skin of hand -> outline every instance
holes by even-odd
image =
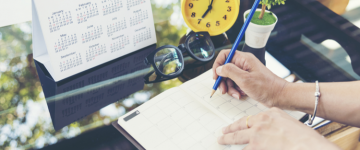
[[[227,93],[235,98],[240,99],[241,95],[245,95],[245,93],[250,97],[257,100],[265,105],[269,107],[277,106],[276,98],[283,89],[288,82],[281,78],[277,76],[264,66],[253,54],[244,52],[236,51],[230,63],[223,65],[230,51],[231,50],[222,50],[218,55],[214,63],[212,68],[213,72],[213,78],[215,81],[218,75],[224,77],[218,88],[221,92],[223,94]]]
[[[238,99],[245,93],[250,97],[260,102],[270,108],[273,107],[277,107],[282,109],[295,110],[301,111],[312,115],[315,107],[314,101],[315,83],[291,83],[275,75],[260,62],[253,54],[237,51],[230,63],[223,65],[230,51],[231,50],[224,50],[220,52],[213,65],[213,78],[216,79],[219,75],[224,78],[220,84],[219,89],[223,94],[227,93],[232,96]],[[353,126],[360,127],[360,92],[357,91],[360,89],[360,81],[353,81],[351,82],[323,82],[319,83],[320,91],[321,94],[317,110],[316,116]]]
[[[218,138],[218,144],[230,145],[249,144],[243,149],[246,150],[254,149],[258,150],[262,149],[277,150],[298,150],[302,149],[306,150],[311,149],[316,149],[339,150],[337,146],[327,140],[315,131],[290,116],[283,111],[275,107],[274,107],[266,111],[250,117],[245,116],[232,124],[228,126],[223,128],[223,135]],[[247,118],[249,128],[247,127],[246,122]]]

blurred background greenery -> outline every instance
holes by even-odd
[[[109,105],[94,113],[89,115],[84,118],[69,125],[58,131],[54,131],[50,116],[40,82],[38,78],[32,55],[32,32],[31,22],[27,22],[8,26],[0,27],[0,149],[8,150],[11,149],[35,149],[56,143],[64,139],[68,139],[95,128],[109,124],[128,111],[134,108],[165,90],[182,84],[179,80],[175,79],[155,84],[145,85],[143,90],[137,92],[126,98]],[[152,4],[158,47],[164,45],[169,44],[177,46],[180,39],[186,32],[187,28],[182,18],[180,8],[180,0],[152,0]]]

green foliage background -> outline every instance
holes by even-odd
[[[38,78],[32,55],[32,43],[31,22],[28,22],[4,27],[0,27],[0,149],[8,150],[11,149],[23,149],[38,148],[61,141],[63,139],[73,137],[87,131],[111,122],[115,120],[121,115],[160,93],[167,89],[180,85],[182,83],[177,79],[170,80],[161,83],[146,85],[143,90],[133,94],[126,98],[118,101],[113,105],[121,112],[117,117],[101,115],[99,111],[87,116],[83,119],[73,123],[56,132],[53,128],[40,82]],[[170,18],[174,15],[178,17],[180,13],[180,0],[176,0],[168,1],[166,5],[160,3],[163,2],[154,0],[152,3],[155,25],[157,41],[157,46],[169,44],[177,46],[180,39],[186,32],[187,28],[182,24],[174,24]]]
[[[271,9],[271,6],[279,5],[283,4],[281,5],[284,5],[286,0],[261,0],[260,3],[260,4],[267,5],[265,6],[269,9]]]

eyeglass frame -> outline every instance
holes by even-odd
[[[185,44],[181,44],[177,47],[172,45],[165,45],[160,47],[156,49],[152,52],[145,58],[144,63],[147,65],[152,65],[154,69],[155,70],[153,71],[144,76],[145,82],[146,84],[160,82],[172,79],[177,77],[183,72],[185,64],[184,61],[184,57],[182,53],[185,52],[191,56],[195,60],[203,62],[207,62],[213,59],[215,55],[215,47],[212,41],[208,32],[195,32],[186,36]],[[166,48],[172,48],[176,50],[178,55],[178,59],[180,60],[182,65],[180,69],[177,71],[178,73],[170,75],[167,75],[161,72],[155,63],[155,57],[156,53]],[[196,34],[200,34],[204,35],[206,39],[210,41],[209,45],[212,50],[213,48],[213,51],[209,57],[205,59],[200,58],[196,56],[195,55],[190,49],[189,44],[190,37],[194,36]],[[150,76],[155,72],[156,76],[157,76],[155,80],[151,81],[148,80]]]
[[[194,59],[202,62],[206,62],[212,59],[215,55],[215,47],[212,41],[208,32],[194,32],[186,36],[186,39],[184,43],[179,45],[178,47],[182,52],[186,52],[187,53]],[[195,55],[190,49],[189,44],[188,45],[191,36],[195,35],[196,34],[200,34],[204,35],[206,39],[207,39],[212,43],[209,43],[209,45],[213,50],[213,51],[210,57],[209,57],[205,59],[200,58],[196,56]]]

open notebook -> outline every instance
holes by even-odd
[[[210,70],[201,75],[177,87],[168,90],[158,95],[142,105],[126,114],[118,119],[118,123],[121,127],[122,132],[135,146],[149,150],[153,149],[160,150],[181,150],[185,149],[198,150],[206,149],[207,150],[242,149],[246,145],[219,145],[217,141],[221,128],[247,115],[254,115],[269,108],[248,97],[238,100],[226,94],[222,95],[218,91],[210,100],[211,89],[215,81],[212,78],[212,71]],[[293,111],[285,111],[290,115],[298,120],[303,117],[304,113]]]

